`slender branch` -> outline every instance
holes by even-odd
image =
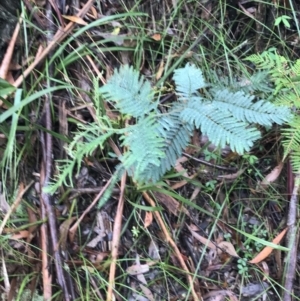
[[[124,199],[126,180],[126,173],[124,173],[121,180],[121,190],[118,204],[117,211],[114,224],[113,233],[112,245],[111,260],[109,278],[109,280],[107,296],[106,301],[110,301],[114,300],[113,296],[113,292],[115,285],[116,263],[117,263],[119,244],[122,226],[122,219],[124,203]]]
[[[49,229],[47,223],[43,223],[40,228],[40,245],[41,249],[42,269],[43,294],[44,301],[51,300],[52,294],[52,275],[49,270],[50,264],[50,256],[49,243],[47,238]],[[43,203],[42,195],[40,195],[40,215],[42,220],[47,220],[47,212],[45,207]],[[41,188],[44,182],[45,174],[44,165],[42,163],[40,173],[40,182]],[[43,148],[45,143],[43,134],[41,136],[41,142]]]
[[[94,199],[91,204],[87,207],[80,217],[72,227],[69,231],[70,237],[70,238],[71,243],[74,239],[75,233],[80,223],[88,212],[93,208],[104,193],[109,186],[113,178],[113,175],[106,184],[101,190],[98,194]]]
[[[0,228],[0,235],[1,235],[6,224],[10,217],[16,209],[20,203],[24,194],[31,186],[34,182],[35,181],[31,181],[24,189],[24,187],[23,183],[21,183],[19,189],[18,194],[16,199],[12,205],[9,210],[4,217],[1,223]]]
[[[63,292],[65,301],[71,301],[70,296],[63,268],[63,262],[61,255],[58,239],[56,218],[50,195],[42,190],[41,195],[42,203],[42,214],[47,216],[52,246],[52,250],[57,278],[58,284],[60,285]],[[46,100],[44,106],[45,118],[45,126],[48,131],[41,133],[43,150],[43,161],[42,170],[44,174],[41,185],[42,189],[46,187],[50,184],[52,169],[52,163],[53,145],[52,136],[50,133],[52,129],[52,122],[50,102],[51,102],[51,95],[46,95]],[[53,24],[52,11],[50,3],[48,1],[46,13],[49,24],[47,37],[48,45],[50,45],[53,38],[51,24]],[[44,284],[48,286],[51,279],[50,273],[44,274]],[[49,79],[53,77],[53,64],[51,64],[48,71],[49,75]],[[47,228],[43,228],[45,238],[46,239]],[[50,300],[49,295],[44,296],[46,300]],[[47,85],[51,86],[51,81],[49,81]],[[52,55],[50,51],[48,55]]]
[[[192,159],[193,160],[205,165],[208,166],[221,170],[228,171],[235,171],[236,173],[237,169],[237,168],[228,167],[224,166],[217,165],[202,159],[197,158],[190,155],[184,152],[183,151],[183,155],[187,157]]]
[[[297,225],[298,207],[299,206],[298,201],[298,194],[300,186],[300,171],[299,171],[295,178],[295,182],[293,192],[290,201],[288,216],[287,220],[287,224],[289,227],[287,234],[286,243],[287,241],[287,246],[290,250],[285,257],[286,267],[284,275],[284,283],[283,301],[290,301],[294,299],[292,294],[295,277],[297,258],[297,250],[299,237],[299,233]]]
[[[191,291],[194,301],[202,301],[203,299],[200,294],[200,292],[196,293],[193,282],[194,282],[189,270],[183,259],[181,254],[176,244],[170,235],[158,211],[154,211],[154,213],[155,217],[165,236],[166,242],[169,243],[173,250],[182,268],[186,273],[186,275]],[[155,203],[149,195],[145,192],[143,192],[143,196],[152,207],[156,207]]]
[[[2,64],[0,68],[0,78],[6,79],[9,68],[14,51],[15,45],[19,34],[20,28],[22,21],[23,16],[22,15],[19,19],[18,23],[17,23],[12,37],[7,48],[6,52],[2,61]]]

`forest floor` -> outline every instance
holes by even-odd
[[[217,147],[200,130],[195,130],[175,165],[156,183],[148,182],[141,186],[130,172],[115,176],[124,155],[128,150],[116,134],[101,140],[106,130],[126,128],[135,122],[99,93],[120,66],[131,65],[150,83],[157,96],[160,112],[165,112],[177,99],[173,77],[174,71],[189,64],[200,69],[209,87],[220,85],[229,88],[237,83],[250,82],[257,66],[245,58],[266,51],[286,60],[285,65],[296,63],[300,53],[300,9],[294,1],[177,1],[173,0],[141,1],[71,1],[46,1],[24,2],[20,8],[21,22],[1,49],[0,86],[0,184],[0,291],[2,300],[203,300],[207,301],[240,300],[300,300],[297,185],[289,158],[282,144],[282,126],[257,127],[261,135],[248,152],[238,153],[229,146]],[[269,90],[252,94],[255,102],[262,98],[276,103],[275,84],[271,79],[266,83]],[[206,89],[201,89],[200,94],[208,93]]]

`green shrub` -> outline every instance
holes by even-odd
[[[107,83],[96,92],[120,112],[123,121],[127,120],[126,126],[114,124],[105,113],[98,117],[98,122],[90,125],[81,125],[81,130],[76,133],[73,141],[69,146],[67,150],[70,157],[61,168],[62,173],[52,188],[56,189],[68,179],[72,179],[73,172],[76,162],[78,169],[84,156],[91,154],[97,147],[103,147],[108,138],[115,136],[125,151],[120,158],[121,165],[138,184],[155,183],[168,171],[175,165],[176,160],[187,146],[194,129],[199,129],[203,134],[207,135],[212,143],[221,147],[229,145],[232,150],[242,154],[250,149],[253,145],[254,141],[260,138],[260,132],[255,125],[269,126],[273,123],[282,124],[292,118],[288,106],[277,106],[268,101],[260,100],[255,100],[255,96],[245,92],[242,88],[238,91],[223,87],[206,84],[201,70],[192,65],[188,64],[183,68],[175,70],[173,77],[176,88],[177,100],[162,111],[159,104],[159,98],[147,80],[131,67],[125,66],[115,71]]]

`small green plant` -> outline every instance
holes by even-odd
[[[244,157],[242,158],[249,162],[250,165],[254,165],[258,160],[258,158],[254,155],[249,154],[245,154],[241,157]]]
[[[133,226],[131,230],[133,237],[136,238],[140,235],[140,231],[139,227]]]
[[[288,126],[283,127],[282,132],[283,139],[282,144],[284,148],[284,160],[289,154],[290,156],[293,170],[298,173],[300,169],[300,118],[297,113],[300,109],[300,103],[299,99],[300,91],[300,61],[299,59],[294,62],[291,62],[284,57],[278,54],[275,48],[265,51],[261,54],[252,55],[246,58],[257,66],[258,72],[267,72],[269,79],[274,85],[273,93],[269,98],[274,100],[275,103],[280,105],[289,106],[292,108],[295,116],[288,121]]]
[[[268,231],[264,228],[262,228],[262,226],[253,225],[249,225],[249,227],[253,229],[253,235],[255,235],[255,236],[263,239],[267,239],[268,235]],[[260,251],[262,249],[263,245],[260,243],[256,241],[254,241],[254,247],[256,251]]]
[[[217,180],[209,180],[211,181],[207,181],[205,184],[205,187],[207,192],[211,192],[215,190],[217,182]]]
[[[231,233],[226,233],[224,234],[224,238],[226,241],[230,241],[231,237],[232,237]]]
[[[237,266],[239,275],[240,274],[244,276],[242,277],[248,278],[251,276],[248,273],[247,259],[245,258],[240,258],[238,261],[238,265]]]
[[[283,16],[280,16],[275,19],[275,23],[274,24],[275,26],[279,26],[281,23],[284,24],[285,27],[290,28],[290,25],[289,20],[293,18],[290,17],[285,15],[281,15]]]
[[[115,71],[107,83],[96,92],[99,101],[103,98],[122,114],[122,120],[128,120],[117,125],[113,123],[103,111],[98,117],[98,123],[87,125],[80,125],[81,130],[76,133],[73,141],[67,149],[70,159],[63,162],[61,169],[62,173],[53,187],[52,192],[62,184],[69,184],[66,179],[72,180],[73,169],[76,162],[78,169],[85,155],[91,154],[98,147],[104,148],[107,140],[111,137],[118,137],[120,145],[124,147],[124,152],[119,158],[121,165],[138,184],[155,183],[168,171],[175,165],[176,160],[187,146],[195,128],[207,135],[212,143],[220,147],[230,146],[233,151],[242,154],[251,148],[255,140],[260,139],[260,130],[254,125],[269,126],[273,123],[282,124],[291,118],[290,110],[284,106],[279,107],[265,100],[258,100],[254,101],[255,97],[242,91],[231,91],[226,87],[221,88],[211,87],[205,83],[201,70],[192,65],[188,64],[183,68],[175,70],[173,77],[176,88],[177,100],[162,111],[159,102],[159,97],[148,81],[131,67],[126,65]],[[101,105],[94,103],[98,108]],[[205,93],[200,92],[205,88]]]
[[[213,160],[217,160],[218,158],[217,154],[211,151],[209,151],[206,147],[203,152],[206,161],[209,161],[213,159]]]
[[[245,247],[244,254],[244,258],[247,258],[248,260],[252,258],[253,256],[253,251],[252,247],[248,244],[246,244]]]

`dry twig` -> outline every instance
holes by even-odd
[[[20,203],[22,199],[23,196],[26,192],[31,186],[34,182],[35,181],[31,181],[25,188],[23,183],[20,184],[19,191],[16,199],[10,208],[10,209],[6,214],[3,219],[0,226],[0,235],[1,235],[6,224],[10,217],[16,209]]]
[[[9,68],[14,51],[14,49],[18,36],[20,30],[20,26],[22,22],[23,16],[21,16],[17,24],[16,25],[13,35],[10,41],[8,46],[0,68],[0,78],[5,79],[6,79]]]
[[[165,236],[166,242],[169,243],[173,250],[183,270],[185,271],[186,275],[192,295],[195,301],[199,301],[204,299],[201,296],[200,292],[197,293],[194,288],[194,282],[189,270],[183,259],[181,254],[176,244],[170,235],[158,211],[154,211],[154,213],[155,217]],[[143,196],[152,207],[156,207],[155,203],[149,195],[145,192],[143,192]]]
[[[297,228],[298,206],[299,206],[298,201],[298,194],[300,186],[300,171],[299,171],[295,178],[295,182],[292,195],[290,201],[288,216],[287,220],[287,224],[289,227],[287,234],[286,242],[287,246],[290,250],[286,255],[285,261],[287,266],[284,276],[284,284],[283,301],[289,301],[293,300],[292,294],[295,277],[297,257],[297,251],[299,236],[299,232]]]
[[[72,227],[69,231],[69,235],[71,242],[74,240],[74,237],[77,229],[79,225],[87,213],[93,208],[104,193],[109,186],[112,180],[113,175],[107,182],[106,185],[105,185],[94,199],[91,204],[87,207],[80,217]]]
[[[119,200],[118,204],[117,211],[114,223],[113,234],[112,244],[111,261],[109,277],[108,289],[107,294],[107,301],[112,301],[113,299],[113,291],[115,284],[116,262],[117,262],[119,245],[120,237],[122,226],[122,219],[124,203],[124,199],[126,180],[126,173],[124,173],[121,180],[121,184]]]

